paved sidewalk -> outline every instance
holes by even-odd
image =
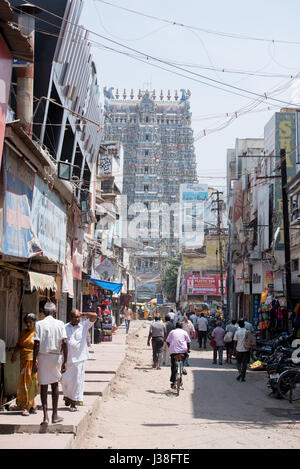
[[[46,434],[42,432],[40,424],[42,420],[42,410],[38,410],[38,414],[27,417],[22,416],[20,411],[0,412],[0,449],[47,449],[56,448],[61,449],[73,447],[76,438],[76,443],[85,432],[95,413],[99,408],[103,399],[109,394],[111,386],[126,356],[126,344],[127,336],[137,333],[145,321],[131,321],[129,335],[125,334],[125,326],[120,326],[118,330],[114,333],[112,342],[104,342],[92,345],[90,352],[90,358],[86,364],[84,399],[84,405],[78,408],[78,412],[70,412],[64,404],[61,387],[58,408],[59,413],[65,420],[59,424],[49,424]],[[48,396],[49,416],[51,420],[52,407],[51,395]],[[40,399],[37,395],[37,406],[41,405]]]

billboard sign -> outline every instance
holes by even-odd
[[[275,155],[279,157],[281,148],[286,150],[286,161],[287,183],[296,175],[297,168],[296,167],[296,112],[281,112],[276,114],[275,137]],[[275,178],[274,203],[274,210],[277,215],[277,220],[274,227],[274,232],[276,232],[277,227],[280,227],[280,233],[276,240],[275,249],[280,251],[284,250],[284,239],[283,218],[282,195],[281,178]],[[276,157],[276,166],[278,166],[279,159]],[[280,172],[276,173],[280,175]]]
[[[186,275],[186,295],[221,295],[221,288],[220,275],[214,274],[210,275]],[[226,293],[226,274],[223,277],[223,290],[224,296]]]
[[[138,284],[136,285],[137,295],[137,299],[139,299],[150,300],[154,298],[156,294],[156,285],[154,284]]]
[[[8,147],[4,145],[4,149],[5,185],[5,201],[3,213],[3,229],[2,252],[7,255],[25,258],[29,258],[41,252],[41,248],[35,234],[31,221],[31,214],[34,185],[35,180],[33,171],[17,157],[13,151]]]
[[[208,198],[208,186],[205,184],[180,184],[180,215],[179,230],[180,244],[188,248],[202,247],[204,239],[204,223],[205,205]]]
[[[92,273],[92,277],[101,280],[107,280],[111,279],[114,275],[116,271],[116,269],[114,265],[109,259],[104,256],[100,255],[95,255],[94,259],[93,260]]]
[[[50,259],[60,263],[65,264],[66,241],[66,227],[67,223],[66,206],[61,202],[59,198],[40,177],[36,175],[34,185],[32,206],[31,215],[31,222],[41,245],[44,255]]]

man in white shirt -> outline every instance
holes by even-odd
[[[246,317],[244,319],[245,329],[251,331],[249,332],[253,332],[254,329],[253,328],[252,324],[249,322],[248,321]]]
[[[171,359],[171,376],[170,380],[171,384],[171,388],[175,387],[176,372],[176,368],[175,355],[180,354],[185,354],[185,358],[190,351],[190,344],[191,340],[187,332],[182,329],[182,324],[178,322],[175,329],[171,330],[166,340],[167,345],[169,346],[169,350]]]
[[[245,327],[245,324],[243,320],[238,321],[239,327],[235,333],[234,338],[234,355],[236,355],[237,361],[237,366],[239,374],[236,379],[244,382],[246,374],[247,366],[250,360],[250,351],[245,347],[244,343],[247,330]]]
[[[83,405],[84,382],[85,370],[85,362],[89,357],[87,341],[88,332],[89,330],[97,319],[97,313],[81,313],[76,309],[71,310],[71,320],[65,327],[67,337],[68,349],[68,357],[66,370],[62,377],[62,386],[65,404],[66,406],[70,406],[70,411],[77,411],[77,405]]]
[[[206,349],[207,337],[208,322],[204,315],[204,313],[201,313],[200,317],[197,321],[198,337],[199,348],[202,349],[202,339],[204,342],[204,349]]]
[[[195,329],[197,329],[197,316],[194,311],[193,311],[189,318],[191,322],[192,322]]]
[[[44,307],[44,312],[45,318],[37,322],[35,327],[34,346],[33,357],[32,374],[38,372],[38,379],[41,390],[41,399],[43,410],[44,418],[41,425],[48,425],[49,421],[48,414],[47,401],[48,385],[51,384],[53,409],[52,418],[52,423],[58,423],[64,420],[58,416],[57,412],[59,392],[58,383],[66,369],[67,355],[68,350],[67,347],[65,326],[63,322],[55,319],[56,312],[56,308],[55,304],[51,302],[47,302]],[[61,350],[63,353],[63,358],[62,360]]]
[[[169,317],[171,322],[172,322],[173,325],[175,321],[175,314],[172,308],[168,314]]]

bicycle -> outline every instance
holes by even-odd
[[[300,400],[300,368],[293,369],[295,368],[289,368],[281,373],[278,379],[278,392],[283,398],[288,399],[290,403]]]
[[[174,358],[176,365],[176,371],[175,386],[177,395],[178,397],[181,388],[183,390],[182,384],[183,364],[185,359],[185,355],[183,354],[177,354],[179,355],[175,355]]]

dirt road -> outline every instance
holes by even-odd
[[[235,378],[237,373],[234,365],[212,365],[212,350],[200,351],[196,340],[193,342],[188,373],[184,378],[184,391],[177,397],[170,387],[170,367],[164,367],[160,370],[152,369],[152,349],[146,346],[149,324],[145,323],[137,335],[129,336],[127,359],[113,387],[111,394],[103,404],[99,414],[95,416],[81,448],[97,448],[130,449],[148,448],[152,449],[235,448],[243,449],[250,448],[262,449],[281,448],[300,448],[300,410],[286,401],[274,399],[268,396],[265,372],[248,372],[246,383],[238,382]]]

